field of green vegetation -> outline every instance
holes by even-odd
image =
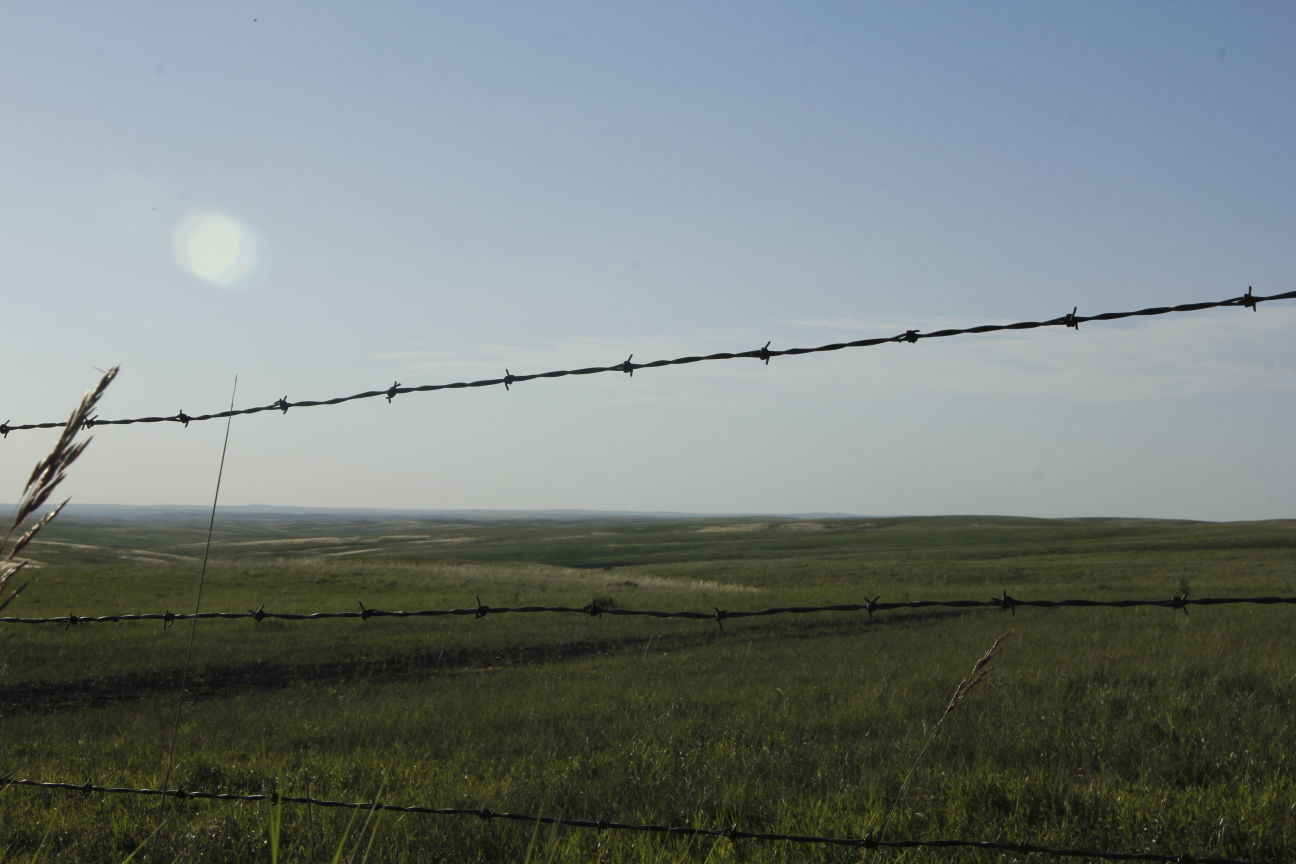
[[[1246,606],[1191,609],[920,610],[703,621],[555,614],[288,622],[200,621],[187,696],[178,702],[189,624],[0,625],[0,776],[147,788],[163,784],[170,736],[177,717],[172,787],[538,813],[617,821],[892,839],[967,838],[1103,850],[1290,862],[1296,853],[1296,606]],[[547,519],[504,521],[218,518],[203,610],[289,612],[449,608],[530,604],[703,610],[918,599],[1168,598],[1174,595],[1296,595],[1296,522],[1218,524],[1140,520],[1043,520],[985,517],[795,520]],[[1015,857],[978,851],[874,850],[553,828],[460,816],[361,814],[305,807],[91,795],[9,786],[0,788],[0,861],[332,861],[1009,861]],[[175,517],[142,520],[60,518],[31,547],[33,584],[4,614],[45,616],[193,610],[207,520]],[[956,686],[1004,633],[989,674],[932,732]]]

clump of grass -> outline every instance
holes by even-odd
[[[95,388],[86,393],[71,414],[52,450],[37,464],[25,486],[13,520],[0,543],[0,610],[4,609],[23,592],[29,583],[10,588],[10,582],[30,561],[18,557],[36,535],[58,515],[71,498],[66,499],[20,534],[10,546],[10,541],[28,519],[43,507],[66,476],[67,469],[81,454],[92,439],[88,437],[78,440],[78,434],[92,417],[95,408],[107,387],[115,377],[119,367],[114,366],[105,373]]]

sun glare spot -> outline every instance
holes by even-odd
[[[214,210],[196,210],[188,213],[179,221],[172,233],[172,246],[178,264],[185,270],[201,279],[223,287],[233,287],[252,273],[256,263],[256,235],[250,227],[226,213]]]

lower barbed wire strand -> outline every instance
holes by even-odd
[[[272,793],[235,793],[200,790],[139,788],[16,778],[0,776],[0,785],[91,794],[131,795],[226,802],[266,802],[325,808],[392,812],[427,815],[472,816],[484,820],[500,820],[543,824],[579,829],[612,830],[685,836],[726,837],[733,841],[744,840],[858,847],[867,849],[970,848],[994,852],[1117,861],[1134,861],[1205,864],[1278,864],[1250,859],[1144,852],[1119,852],[1058,847],[993,840],[951,839],[887,839],[746,831],[732,827],[724,829],[635,823],[602,819],[596,820],[510,812],[496,812],[486,808],[459,808],[393,804],[375,801],[356,802]]]

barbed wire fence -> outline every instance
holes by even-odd
[[[712,621],[722,627],[725,620],[820,613],[874,613],[905,609],[945,608],[952,609],[998,609],[1013,612],[1019,608],[1068,609],[1074,608],[1117,609],[1152,607],[1187,611],[1193,606],[1250,605],[1296,605],[1296,597],[1267,596],[1249,597],[1194,597],[1179,595],[1164,599],[1106,599],[1022,600],[1004,593],[1000,598],[978,599],[881,601],[878,596],[863,603],[773,607],[756,610],[660,610],[625,608],[593,601],[583,606],[539,605],[494,607],[483,604],[478,597],[476,606],[402,611],[366,607],[361,601],[358,611],[320,611],[301,613],[267,611],[264,605],[245,611],[213,611],[193,613],[118,613],[88,616],[72,614],[42,617],[0,616],[0,625],[29,625],[60,624],[68,628],[81,624],[161,621],[165,629],[176,622],[198,620],[275,620],[301,622],[347,619],[441,617],[466,617],[482,619],[492,615],[518,615],[540,613],[574,614],[583,616],[642,617]]]
[[[1185,593],[1162,599],[1107,599],[1022,600],[1003,592],[999,598],[981,599],[880,601],[880,595],[861,603],[776,607],[754,610],[663,610],[623,608],[596,600],[584,606],[487,606],[478,597],[475,606],[405,611],[365,607],[350,611],[274,612],[261,607],[240,612],[157,612],[32,617],[0,616],[0,624],[62,625],[67,629],[80,624],[160,621],[166,629],[178,621],[219,620],[275,620],[301,622],[346,619],[440,617],[451,616],[481,619],[489,616],[537,613],[714,621],[722,630],[724,620],[819,613],[874,613],[905,609],[998,609],[1015,614],[1017,608],[1067,609],[1074,608],[1107,609],[1150,607],[1187,611],[1193,606],[1239,605],[1296,605],[1296,597],[1190,597]],[[486,808],[450,808],[386,803],[377,801],[353,802],[271,792],[254,794],[172,788],[141,788],[20,778],[0,775],[0,786],[84,794],[144,796],[163,799],[290,804],[311,807],[470,817],[580,829],[650,833],[661,835],[853,847],[866,850],[939,849],[974,849],[997,853],[1115,861],[1177,862],[1183,864],[1267,864],[1259,861],[1221,857],[1049,847],[1025,842],[966,839],[884,839],[876,837],[841,837],[742,830],[735,826],[724,828],[641,824],[600,818],[596,820],[512,812],[496,812]],[[1079,316],[1077,306],[1069,313],[1052,319],[929,331],[907,330],[897,336],[832,343],[809,348],[770,349],[771,341],[758,349],[740,352],[723,352],[636,363],[632,354],[619,364],[516,375],[505,369],[504,377],[408,387],[396,381],[389,388],[320,400],[289,401],[287,394],[270,404],[196,415],[184,413],[105,420],[93,415],[82,422],[83,427],[169,422],[182,424],[275,411],[285,414],[291,408],[332,406],[358,400],[384,397],[390,403],[398,394],[512,385],[542,379],[619,372],[632,375],[638,370],[751,357],[768,365],[769,359],[948,337],[1053,327],[1079,329],[1079,324],[1234,307],[1257,309],[1261,302],[1296,299],[1296,291],[1259,297],[1249,287],[1245,295],[1220,300]],[[13,423],[0,423],[0,438],[16,431],[64,427],[66,422]]]
[[[772,340],[760,348],[741,352],[722,352],[635,363],[632,354],[618,364],[514,375],[506,368],[504,377],[440,384],[405,386],[398,381],[386,388],[326,399],[290,401],[287,395],[265,405],[193,415],[181,410],[174,414],[115,419],[86,418],[84,427],[175,422],[187,427],[190,423],[277,411],[284,415],[291,408],[322,407],[381,397],[390,402],[398,395],[446,390],[502,386],[507,390],[513,385],[537,380],[617,372],[632,375],[638,370],[744,358],[756,359],[768,364],[769,359],[901,343],[913,344],[920,341],[958,336],[1055,327],[1078,329],[1080,324],[1236,307],[1257,310],[1260,303],[1296,298],[1296,290],[1266,296],[1254,295],[1250,286],[1246,294],[1221,300],[1189,303],[1080,316],[1077,306],[1069,313],[1052,319],[946,329],[924,333],[914,328],[894,336],[863,339],[804,348],[771,349]],[[0,437],[7,437],[10,432],[63,427],[66,421],[57,421],[14,424],[8,421],[0,424]]]
[[[1023,842],[963,839],[884,839],[873,837],[849,837],[750,831],[733,826],[724,828],[630,823],[600,818],[596,820],[515,812],[498,812],[483,808],[446,808],[417,805],[399,805],[377,801],[353,802],[282,794],[278,792],[245,794],[177,789],[112,787],[88,783],[79,784],[0,777],[0,788],[6,785],[83,794],[124,795],[229,802],[258,802],[276,805],[290,804],[324,808],[393,812],[408,814],[475,817],[483,821],[498,820],[579,829],[644,833],[682,837],[715,837],[737,842],[743,840],[852,847],[864,850],[943,849],[972,849],[1005,854],[1034,854],[1054,857],[1120,861],[1162,862],[1166,864],[1272,864],[1250,859],[1052,847]]]

